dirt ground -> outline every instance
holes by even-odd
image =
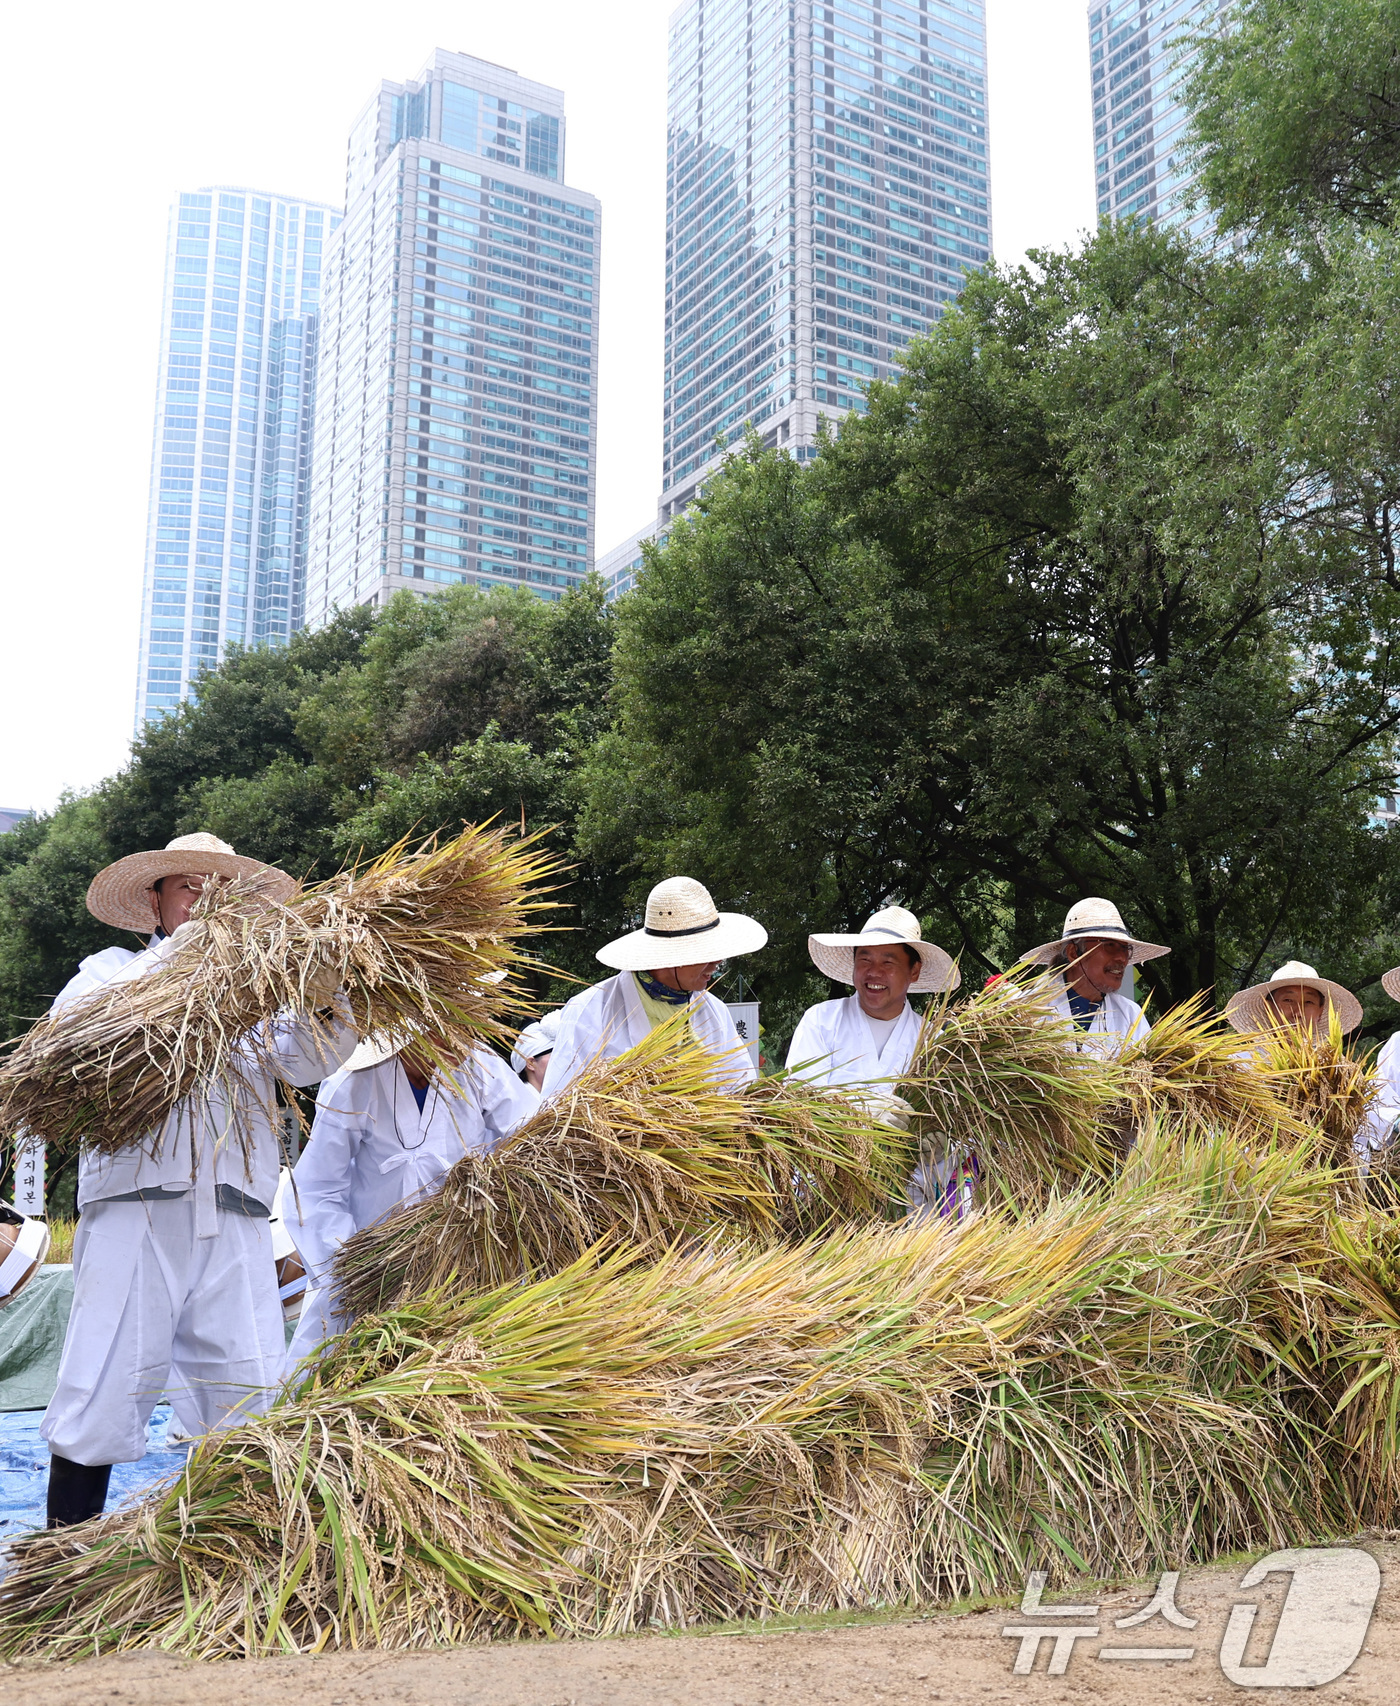
[[[409,1706],[805,1706],[806,1702],[861,1706],[933,1702],[1026,1702],[1046,1706],[1072,1702],[1138,1706],[1204,1702],[1222,1706],[1232,1698],[1274,1701],[1320,1695],[1343,1706],[1390,1706],[1400,1692],[1400,1543],[1390,1537],[1357,1541],[1381,1563],[1381,1587],[1363,1650],[1348,1671],[1322,1689],[1241,1687],[1223,1675],[1217,1656],[1232,1604],[1253,1601],[1260,1607],[1243,1661],[1252,1665],[1267,1660],[1291,1577],[1279,1574],[1243,1593],[1239,1585],[1250,1561],[1183,1572],[1174,1601],[1181,1613],[1199,1619],[1189,1632],[1156,1620],[1123,1633],[1113,1623],[1145,1606],[1157,1583],[1048,1592],[1045,1602],[1097,1605],[1099,1637],[1074,1644],[1063,1676],[1047,1675],[1051,1644],[1042,1643],[1031,1675],[1013,1674],[1022,1642],[1001,1632],[1030,1622],[1017,1608],[880,1621],[852,1620],[848,1626],[485,1646],[417,1653],[367,1653],[200,1664],[153,1654],[137,1654],[61,1667],[30,1663],[0,1667],[0,1706],[86,1706],[123,1700],[154,1706],[348,1706],[401,1701]],[[1099,1647],[1130,1644],[1195,1649],[1189,1661],[1105,1661],[1098,1658]],[[1092,1626],[1082,1619],[1043,1620],[1045,1627]]]

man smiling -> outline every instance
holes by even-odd
[[[1060,940],[1039,946],[1022,957],[1024,962],[1049,966],[1056,975],[1052,984],[1051,1005],[1060,1016],[1070,1021],[1082,1035],[1078,1050],[1115,1058],[1130,1044],[1148,1035],[1151,1027],[1138,1004],[1120,992],[1129,966],[1167,955],[1171,949],[1131,937],[1114,903],[1092,896],[1070,908]]]
[[[919,921],[906,909],[894,905],[870,917],[859,935],[813,934],[808,939],[809,954],[817,968],[835,981],[854,985],[854,994],[815,1005],[802,1015],[788,1051],[787,1066],[805,1077],[833,1086],[897,1080],[906,1072],[918,1041],[920,1018],[908,1001],[908,994],[957,989],[961,978],[949,955],[937,945],[922,941]]]

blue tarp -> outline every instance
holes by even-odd
[[[23,1532],[44,1526],[49,1449],[39,1436],[42,1409],[0,1414],[0,1543]],[[138,1463],[113,1466],[106,1510],[110,1510],[179,1471],[183,1466],[190,1441],[186,1439],[173,1449],[166,1445],[166,1433],[171,1414],[169,1405],[160,1405],[147,1428],[148,1454]]]

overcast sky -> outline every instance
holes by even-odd
[[[7,188],[11,248],[0,278],[6,336],[4,581],[0,629],[0,806],[45,808],[122,766],[130,743],[167,207],[178,191],[216,182],[339,203],[348,125],[381,78],[411,78],[437,45],[494,61],[566,91],[568,181],[601,197],[605,218],[601,300],[598,548],[604,551],[653,515],[659,480],[664,192],[665,28],[673,0],[519,0],[508,6],[416,0],[368,5],[359,0],[242,0],[238,5],[80,3],[16,6],[4,28],[10,113]],[[994,251],[1000,261],[1018,260],[1028,246],[1072,243],[1093,221],[1085,0],[989,0]]]

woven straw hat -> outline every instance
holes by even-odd
[[[604,964],[622,971],[645,971],[726,959],[762,949],[768,939],[766,930],[754,920],[742,914],[718,912],[706,887],[689,877],[673,877],[655,886],[648,897],[643,928],[626,935],[598,950],[595,957]]]
[[[871,915],[859,935],[815,934],[808,937],[809,954],[817,968],[832,980],[854,985],[854,958],[856,948],[900,944],[910,947],[920,959],[920,975],[910,986],[910,994],[958,989],[961,981],[960,973],[949,955],[940,946],[922,941],[919,920],[903,907],[891,906]]]
[[[1383,974],[1381,980],[1384,990],[1393,1000],[1400,1001],[1400,966],[1389,970]]]
[[[136,853],[105,867],[92,881],[86,896],[87,909],[104,923],[148,935],[156,927],[148,897],[156,881],[164,877],[184,874],[238,878],[261,876],[257,889],[271,899],[284,902],[296,892],[296,880],[276,868],[237,853],[225,841],[202,832],[174,838],[164,850]]]
[[[1360,1024],[1363,1014],[1361,1003],[1353,994],[1337,983],[1320,977],[1315,968],[1302,962],[1289,961],[1279,968],[1267,982],[1248,987],[1232,996],[1225,1009],[1225,1017],[1236,1030],[1246,1033],[1267,1030],[1278,1018],[1272,1018],[1267,999],[1269,993],[1282,987],[1301,985],[1318,991],[1336,1011],[1343,1035],[1348,1034]]]
[[[552,1052],[556,1044],[558,1028],[561,1014],[559,1009],[542,1016],[539,1020],[524,1027],[520,1032],[510,1056],[510,1065],[517,1074],[523,1072],[528,1061],[542,1054]]]
[[[1063,932],[1058,940],[1040,945],[1021,956],[1021,963],[1054,964],[1067,947],[1077,940],[1089,937],[1122,941],[1132,946],[1132,963],[1142,963],[1170,954],[1170,948],[1136,939],[1128,931],[1116,906],[1111,901],[1091,896],[1075,904],[1068,912]]]

